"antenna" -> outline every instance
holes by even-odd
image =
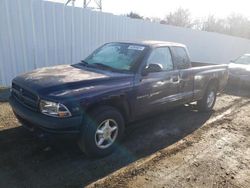
[[[97,9],[98,10],[102,11],[102,0],[83,0],[83,8]],[[70,3],[71,1],[72,3],[73,7],[76,0],[67,0],[66,5]],[[95,6],[90,7],[90,4],[93,5]]]

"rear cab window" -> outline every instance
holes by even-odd
[[[189,57],[185,48],[184,47],[174,46],[172,47],[171,48],[173,54],[175,66],[178,68],[176,69],[187,69],[191,67],[191,63],[190,62]]]

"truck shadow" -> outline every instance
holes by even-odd
[[[111,155],[101,159],[89,159],[82,154],[78,149],[75,142],[66,140],[51,140],[48,142],[42,141],[36,138],[22,127],[18,127],[6,130],[0,131],[0,183],[0,187],[82,187],[119,169],[141,158],[167,147],[190,134],[203,125],[210,117],[212,113],[199,113],[191,106],[185,106],[168,111],[134,123],[129,125],[125,135],[125,139],[116,152]]]

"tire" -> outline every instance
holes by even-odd
[[[211,83],[212,84],[209,84],[203,97],[201,100],[197,101],[198,110],[204,112],[208,112],[212,111],[213,108],[215,104],[217,96],[217,88],[215,84]]]
[[[89,116],[82,127],[81,133],[80,137],[78,141],[79,148],[89,157],[103,157],[108,155],[112,153],[118,146],[122,138],[124,131],[124,121],[123,117],[119,111],[112,107],[108,106],[103,106],[98,108],[91,112],[90,112]]]

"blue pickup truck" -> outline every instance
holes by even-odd
[[[227,65],[207,65],[200,63],[191,63],[189,57],[186,46],[181,44],[175,43],[156,41],[144,41],[142,42],[113,42],[105,44],[96,50],[84,60],[76,64],[70,65],[61,65],[53,67],[43,68],[18,76],[13,79],[11,91],[10,103],[16,116],[20,122],[31,130],[38,130],[46,133],[55,134],[68,134],[73,135],[77,138],[80,149],[90,156],[102,157],[109,154],[116,148],[122,137],[127,124],[131,122],[165,109],[180,105],[197,101],[197,108],[203,111],[211,111],[216,101],[216,93],[226,85],[228,77],[228,69]]]

